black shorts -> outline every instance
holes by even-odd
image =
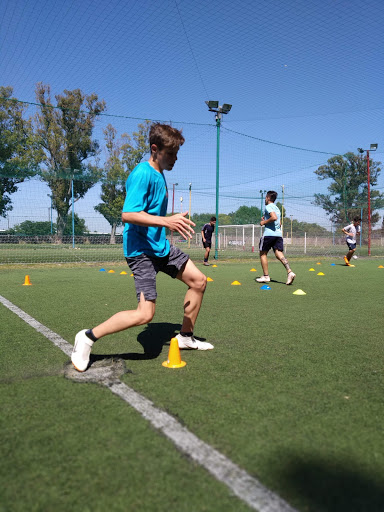
[[[211,241],[206,241],[205,243],[202,239],[203,247],[206,248],[211,248]]]
[[[263,236],[260,240],[259,247],[259,251],[261,251],[268,252],[271,248],[275,251],[277,250],[283,252],[284,248],[283,247],[283,239],[282,237],[272,236]]]
[[[176,247],[171,244],[169,254],[162,258],[153,257],[145,254],[129,258],[125,258],[134,276],[136,292],[138,301],[140,301],[141,292],[143,292],[145,300],[155,300],[157,296],[156,285],[156,276],[159,271],[166,273],[172,278],[176,278],[179,272],[189,259],[189,256]]]
[[[347,241],[348,242],[346,242],[349,249],[350,250],[355,250],[356,248],[357,243],[356,245],[356,243],[352,243]]]

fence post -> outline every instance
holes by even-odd
[[[304,236],[304,254],[308,253],[307,252],[307,235],[305,231]]]

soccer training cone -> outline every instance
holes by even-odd
[[[295,295],[306,295],[306,292],[302,291],[304,290],[299,289],[294,292],[292,293]]]
[[[213,279],[209,277],[207,277],[207,282],[213,282]]]
[[[324,276],[325,274],[322,272],[320,272],[316,275],[320,276]]]
[[[315,271],[315,269],[314,268],[310,268],[309,271]]]
[[[236,280],[232,282],[231,285],[240,285],[242,284],[238,281]]]
[[[180,351],[177,338],[172,338],[170,344],[170,346],[168,356],[168,360],[163,362],[162,364],[164,367],[171,368],[178,368],[183,367],[187,364],[186,362],[181,360]]]
[[[25,277],[25,281],[23,285],[24,286],[31,286],[30,278],[29,275],[26,275]]]
[[[383,264],[382,266],[381,264],[380,266],[377,267],[379,268],[384,268]]]
[[[127,275],[127,272],[126,271],[122,271],[121,273],[120,271],[120,275]]]

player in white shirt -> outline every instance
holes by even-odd
[[[346,265],[350,267],[350,261],[356,249],[356,235],[360,233],[360,224],[361,220],[359,217],[355,217],[352,223],[344,227],[342,231],[346,236],[346,242],[348,246],[349,250],[344,259]]]

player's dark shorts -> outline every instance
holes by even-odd
[[[142,291],[146,300],[155,300],[157,296],[156,285],[156,276],[159,271],[166,273],[172,278],[176,278],[178,273],[189,259],[189,255],[185,254],[177,247],[171,245],[169,254],[162,258],[153,257],[143,254],[135,257],[125,258],[134,276],[136,292],[138,301],[140,301],[140,295]]]
[[[260,240],[259,247],[259,251],[263,251],[268,252],[271,248],[275,251],[277,250],[283,252],[283,239],[282,237],[268,236],[263,236]]]
[[[211,241],[206,241],[205,243],[202,239],[203,247],[206,248],[211,248]]]
[[[352,243],[347,241],[348,242],[346,242],[349,249],[349,250],[353,250],[356,249],[356,243]]]

